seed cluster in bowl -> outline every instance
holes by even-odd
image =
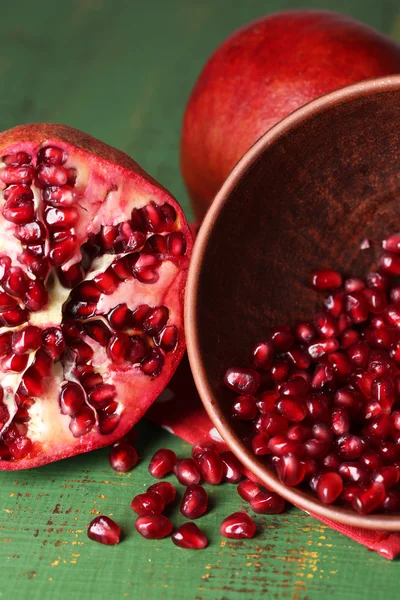
[[[232,418],[252,422],[251,446],[255,455],[262,456],[274,467],[280,480],[288,486],[308,485],[325,504],[338,503],[365,515],[374,512],[400,513],[400,286],[397,279],[400,275],[400,234],[396,234],[383,241],[383,252],[378,259],[376,271],[369,272],[365,278],[351,277],[344,279],[338,272],[331,270],[316,271],[311,274],[310,285],[315,290],[328,293],[323,308],[308,321],[297,322],[292,328],[285,325],[272,328],[267,339],[256,344],[251,353],[249,367],[232,367],[227,370],[224,379],[226,386],[237,394],[232,401]]]

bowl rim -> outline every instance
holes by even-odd
[[[199,278],[209,237],[218,216],[238,181],[264,151],[269,146],[292,128],[324,110],[357,98],[390,91],[400,90],[400,75],[393,75],[359,82],[324,95],[299,108],[283,119],[261,136],[247,151],[234,167],[218,192],[202,223],[195,242],[188,274],[185,296],[185,329],[189,361],[196,386],[203,404],[214,426],[229,448],[249,471],[264,485],[298,507],[315,516],[345,525],[368,529],[392,531],[400,531],[400,515],[373,514],[369,515],[362,515],[348,509],[333,505],[325,505],[310,493],[287,486],[268,471],[260,460],[254,456],[251,452],[237,436],[229,422],[224,418],[207,379],[206,372],[201,356],[196,318]]]

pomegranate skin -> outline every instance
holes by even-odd
[[[202,218],[231,169],[251,145],[265,132],[287,115],[315,98],[355,82],[396,73],[400,71],[400,46],[365,24],[346,16],[323,10],[295,10],[269,15],[253,22],[236,31],[217,48],[204,67],[191,94],[184,117],[181,144],[181,166],[183,175],[197,218]]]
[[[107,402],[88,387],[88,397],[94,408],[84,408],[75,414],[60,414],[55,427],[51,427],[51,417],[56,411],[47,414],[46,426],[30,441],[30,425],[27,421],[28,433],[18,439],[28,441],[23,454],[16,445],[11,459],[0,459],[0,470],[16,470],[36,467],[111,444],[121,439],[142,416],[164,388],[178,366],[185,349],[183,322],[183,304],[185,283],[192,246],[192,236],[181,208],[171,195],[127,155],[84,133],[64,125],[39,123],[19,126],[0,134],[0,156],[19,155],[24,148],[34,161],[39,160],[40,150],[46,146],[74,158],[73,164],[56,157],[41,157],[45,164],[40,173],[38,167],[33,185],[38,185],[39,175],[42,188],[48,195],[41,201],[68,202],[68,191],[75,185],[74,170],[76,177],[76,190],[89,189],[89,173],[94,186],[98,179],[107,183],[107,193],[96,196],[91,223],[97,223],[99,229],[95,231],[78,222],[79,238],[78,248],[87,241],[88,231],[94,234],[102,227],[105,232],[110,221],[116,224],[108,229],[134,218],[129,215],[143,207],[165,206],[170,210],[162,214],[165,219],[175,219],[176,228],[171,235],[170,254],[179,265],[167,291],[160,285],[159,300],[166,304],[178,337],[175,346],[154,348],[143,362],[140,396],[131,393],[135,385],[134,374],[140,361],[131,361],[135,368],[127,369],[127,357],[120,371],[117,362],[112,367],[114,371],[100,391],[108,395]],[[53,209],[48,204],[46,226],[48,231],[54,231],[53,256],[49,254],[50,268],[59,270],[70,261],[72,268],[79,264],[69,250],[62,237],[65,228],[60,232],[53,228],[54,218],[61,222],[61,215],[70,228],[76,225],[75,206]],[[34,314],[36,325],[43,327],[61,326],[61,321],[40,322],[40,312],[45,301],[42,288],[47,274],[33,281],[35,287],[30,295],[29,318]],[[16,185],[13,179],[9,185],[7,171],[21,178],[18,167],[2,166],[2,192],[6,187],[10,194],[17,188],[23,188],[31,185],[33,165],[24,167],[28,180]],[[83,379],[84,371],[91,359],[87,344],[78,339],[72,343],[76,344],[75,365]],[[32,387],[35,382],[35,402],[41,402],[42,388],[41,379],[50,376],[46,369],[53,369],[45,362],[51,358],[45,355],[39,377],[39,367],[28,381]],[[110,298],[112,284],[125,281],[122,267],[117,276],[117,270],[104,284],[105,294]],[[157,295],[153,291],[161,284],[137,278],[138,283],[149,286],[149,302],[154,306]],[[58,407],[59,384],[52,387],[46,382],[44,391]],[[147,253],[140,255],[135,267],[139,273],[145,272]],[[26,272],[28,262],[17,262],[17,253],[13,248],[13,269],[18,264]],[[24,251],[30,261],[36,256],[29,252],[40,246],[28,246]],[[159,322],[146,335],[159,336]],[[21,216],[21,207],[9,200],[10,207]],[[32,200],[27,196],[24,200],[26,210],[31,210]],[[121,400],[122,411],[117,413],[115,405]],[[79,284],[64,287],[72,292]],[[82,306],[91,307],[92,297],[88,296],[89,301]],[[132,253],[130,248],[122,250],[124,255]],[[87,285],[87,294],[92,293],[93,286]],[[14,218],[8,220],[12,227],[16,227]],[[94,409],[100,417],[97,422],[94,417]],[[39,226],[35,235],[42,235]],[[70,246],[75,238],[70,234]],[[52,164],[52,160],[63,164]]]

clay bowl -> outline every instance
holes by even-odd
[[[363,274],[374,264],[383,237],[400,229],[400,75],[356,84],[317,99],[287,117],[256,142],[232,171],[218,194],[203,223],[196,242],[189,274],[186,299],[186,326],[189,358],[197,387],[205,407],[219,433],[240,460],[261,482],[301,508],[322,517],[353,526],[396,531],[400,529],[400,515],[375,514],[364,516],[343,508],[322,504],[312,493],[285,486],[262,461],[256,458],[243,440],[246,431],[243,423],[233,422],[230,417],[232,395],[221,382],[228,366],[247,365],[249,352],[256,341],[265,338],[268,327],[310,317],[321,304],[321,297],[309,289],[306,282],[312,269],[334,267],[344,273]],[[360,244],[367,237],[372,248],[360,251]]]

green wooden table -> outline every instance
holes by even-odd
[[[164,444],[183,456],[189,453],[188,445],[145,421],[139,426],[141,463],[132,473],[118,474],[109,469],[106,449],[31,471],[0,474],[0,599],[11,600],[112,598],[195,600],[277,599],[318,600],[330,597],[339,600],[399,598],[398,564],[383,559],[295,509],[280,517],[258,517],[259,537],[247,542],[222,540],[216,532],[223,517],[241,506],[234,487],[225,485],[209,490],[214,508],[200,521],[211,541],[207,549],[198,553],[177,549],[169,539],[149,543],[134,532],[130,499],[151,484],[146,465],[153,451]],[[178,165],[178,149],[181,120],[185,103],[199,70],[211,51],[236,27],[268,11],[303,6],[302,0],[146,0],[71,0],[67,2],[21,1],[1,3],[0,74],[3,83],[0,98],[0,129],[31,121],[50,121],[68,123],[126,151],[175,194],[191,216]],[[345,11],[400,39],[400,11],[397,0],[369,3],[365,0],[308,0],[307,6]],[[86,524],[100,512],[114,517],[124,529],[125,538],[118,547],[105,547],[87,540]],[[177,508],[173,512],[175,522],[182,522]]]

